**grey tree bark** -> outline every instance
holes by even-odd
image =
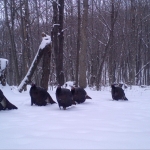
[[[52,36],[54,51],[55,56],[56,72],[56,76],[58,84],[60,84],[62,86],[64,83],[64,78],[63,61],[63,46],[64,38],[63,31],[64,33],[63,29],[63,25],[64,9],[64,0],[59,0],[58,3],[58,5],[56,1],[53,1],[53,25]]]
[[[87,49],[87,31],[88,15],[88,9],[89,5],[88,4],[88,0],[83,0],[83,13],[82,20],[81,35],[81,49],[79,53],[79,86],[83,88],[86,88],[87,84],[86,78],[87,64],[86,65],[87,57],[87,53],[86,55]]]
[[[81,15],[80,10],[81,12],[80,6],[81,8],[80,4],[80,0],[78,0],[77,5],[78,3],[78,26],[77,41],[77,48],[76,63],[76,68],[75,79],[76,85],[78,88],[79,76],[78,78],[79,72],[79,55],[80,49],[81,45],[80,47],[81,37]]]
[[[14,21],[15,19],[14,20],[15,16],[15,1],[13,0],[10,1],[10,18],[9,20],[8,13],[8,0],[4,0],[5,17],[6,21],[6,25],[8,29],[9,35],[11,46],[10,51],[11,49],[11,55],[12,59],[10,60],[14,61],[9,63],[15,64],[13,66],[13,67],[15,74],[12,74],[16,77],[12,79],[16,79],[16,84],[20,84],[19,83],[21,79],[20,78],[18,65],[17,52],[15,42],[14,26],[15,27]]]
[[[26,75],[18,87],[18,91],[21,92],[22,92],[24,88],[25,88],[27,84],[31,83],[31,79],[37,67],[37,66],[39,63],[41,59],[45,52],[46,54],[48,50],[48,54],[49,54],[51,45],[51,43],[47,44],[44,48],[41,49],[40,47],[29,69]],[[42,85],[47,88],[46,85],[47,87],[49,76],[49,69],[47,73],[47,66],[48,65],[50,64],[42,64],[46,66],[46,67],[42,68],[44,69],[44,72],[42,72],[47,74],[42,76],[43,81]],[[44,60],[44,63],[45,63],[46,60]],[[47,83],[44,82],[46,81]]]

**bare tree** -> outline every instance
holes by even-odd
[[[79,86],[83,88],[85,88],[87,86],[86,75],[87,67],[86,62],[87,56],[86,58],[87,54],[86,56],[87,48],[87,29],[88,13],[88,9],[89,5],[88,4],[88,0],[83,0],[83,12],[82,21],[81,36],[81,49],[79,53]]]
[[[116,60],[115,49],[114,45],[115,47],[114,35],[115,25],[118,15],[118,13],[120,5],[120,1],[119,1],[115,3],[115,0],[111,0],[111,1],[110,5],[111,3],[110,19],[111,20],[110,23],[110,29],[109,44],[109,50],[110,48],[109,53],[109,83],[111,84],[115,82],[116,80],[115,72],[116,70]],[[116,4],[116,9],[115,7]]]
[[[31,79],[41,59],[44,54],[44,53],[48,53],[48,56],[50,51],[51,45],[51,40],[50,36],[49,36],[44,33],[42,34],[43,38],[43,39],[36,55],[26,75],[18,87],[18,91],[21,92],[22,92],[24,88],[25,88],[27,84],[31,83]],[[49,72],[49,68],[47,71],[47,68],[44,67],[43,73],[46,73],[46,75],[43,74],[42,77],[43,81],[42,82],[42,87],[43,85],[46,89],[48,85]],[[43,66],[46,65],[46,66],[48,65],[49,67],[49,64],[45,65],[47,64],[43,64]],[[44,62],[48,60],[46,60],[45,59],[43,63],[46,63]],[[45,82],[46,80],[46,84]]]
[[[80,32],[81,28],[81,17],[80,10],[81,12],[80,7],[80,0],[77,1],[78,5],[78,27],[77,42],[77,48],[76,63],[76,72],[75,76],[76,86],[78,86],[79,79],[78,74],[79,76],[79,58],[80,46],[81,34],[81,30]]]
[[[0,56],[9,60],[7,76],[8,84],[13,85],[18,85],[26,73],[30,64],[36,53],[41,40],[40,33],[44,31],[49,34],[52,26],[52,36],[53,46],[52,44],[53,53],[51,61],[50,81],[55,80],[59,81],[62,86],[65,81],[72,80],[76,80],[76,83],[81,83],[83,80],[84,87],[89,84],[99,90],[103,86],[109,85],[113,82],[118,82],[122,81],[132,85],[150,84],[150,64],[148,63],[150,58],[150,25],[150,0],[90,0],[86,1],[82,0],[71,1],[69,0],[50,0],[4,0],[0,2],[0,52]],[[38,65],[32,78],[33,81],[40,85],[43,71],[42,60]],[[87,11],[86,6],[88,7],[88,13],[84,13]],[[78,50],[80,50],[79,56],[78,54]],[[77,63],[80,58],[79,64]]]
[[[41,85],[40,83],[41,87],[42,87],[48,90],[48,86],[50,73],[50,68],[51,54],[51,44],[48,44],[46,48],[46,50],[44,50],[43,59],[42,70]],[[46,37],[46,34],[43,33],[42,36],[45,37]]]
[[[64,79],[63,62],[63,46],[64,38],[63,31],[64,33],[63,28],[63,24],[64,8],[64,0],[59,0],[59,6],[58,3],[55,1],[53,1],[53,24],[52,37],[54,49],[55,58],[56,68],[56,72],[57,82],[62,86],[64,83]]]
[[[13,68],[15,73],[14,76],[16,76],[16,83],[17,85],[20,81],[20,78],[18,64],[17,53],[15,41],[15,33],[14,35],[15,21],[14,23],[15,19],[15,1],[13,0],[11,0],[9,3],[8,0],[4,0],[5,15],[6,23],[7,29],[8,27],[9,36],[11,44],[11,49],[10,47],[11,52],[12,62],[9,63],[15,64],[13,66]],[[8,10],[9,6],[8,8],[8,4],[10,4],[10,10]],[[9,14],[10,12],[10,16],[9,18]]]

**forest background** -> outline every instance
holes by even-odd
[[[82,87],[90,86],[100,90],[102,86],[106,86],[116,82],[122,82],[131,85],[150,85],[150,0],[0,0],[0,57],[8,59],[9,63],[7,69],[7,83],[10,85],[14,85],[18,86],[26,74],[39,48],[42,39],[41,34],[44,32],[51,36],[52,42],[49,51],[41,58],[43,59],[38,65],[31,80],[38,85],[41,85],[43,80],[42,74],[43,68],[47,68],[49,74],[48,85],[57,83],[62,85],[67,81],[76,81],[76,84]]]

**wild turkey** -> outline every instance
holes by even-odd
[[[116,85],[117,84],[113,84],[111,85],[112,91],[111,89],[112,99],[115,100],[128,100],[125,95],[124,91],[121,87]]]
[[[62,106],[65,111],[66,109],[66,108],[72,105],[76,105],[77,104],[73,101],[71,91],[70,90],[65,88],[61,88],[61,86],[58,86],[56,90],[56,97],[60,110]]]
[[[71,92],[73,96],[73,100],[79,104],[85,102],[86,99],[91,99],[93,98],[89,97],[84,89],[80,87],[71,87]]]
[[[29,92],[30,93],[31,101],[31,106],[34,104],[39,106],[43,106],[47,105],[47,103],[53,104],[56,103],[52,98],[48,92],[46,91],[47,90],[41,87],[38,87],[34,84],[32,84]]]
[[[0,110],[4,110],[8,109],[9,110],[14,109],[18,109],[16,106],[9,102],[7,98],[6,98],[1,90],[0,91]]]

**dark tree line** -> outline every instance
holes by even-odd
[[[49,66],[49,82],[53,82],[57,81],[60,85],[69,80],[75,81],[80,86],[85,87],[88,85],[97,89],[100,90],[101,86],[105,86],[115,82],[123,82],[132,85],[142,85],[140,84],[150,85],[150,14],[150,0],[77,0],[73,1],[67,0],[2,0],[0,3],[0,57],[5,58],[9,60],[7,75],[7,81],[9,85],[19,85],[27,72],[36,53],[41,40],[41,33],[44,32],[52,36],[52,50],[51,59],[42,66],[46,60],[46,58],[39,64],[34,73],[32,80],[41,86],[41,81],[43,69]]]

